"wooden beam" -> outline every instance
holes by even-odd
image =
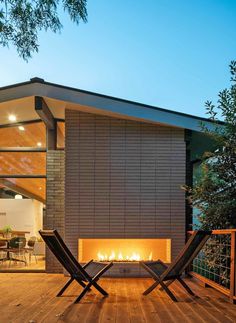
[[[40,123],[43,121],[40,119],[36,119],[38,120],[30,120],[13,123],[7,124],[2,124],[0,125],[0,129],[3,128],[7,128],[16,127],[20,126],[25,125],[36,123]]]
[[[43,98],[39,96],[35,96],[35,110],[45,124],[47,128],[47,129],[54,130],[56,127],[55,119],[54,119],[53,115],[47,105]]]
[[[0,178],[27,178],[25,179],[30,178],[46,178],[46,175],[38,174],[34,175],[36,174],[30,174],[26,175],[20,174],[0,174]]]
[[[46,149],[44,148],[34,147],[36,148],[32,147],[10,147],[4,148],[6,147],[0,147],[0,152],[46,152]]]
[[[37,200],[45,204],[45,200],[41,197],[19,186],[6,179],[0,179],[0,185],[1,185],[15,192],[23,195],[29,198]]]
[[[56,150],[57,144],[57,132],[56,121],[53,116],[53,115],[50,110],[43,98],[39,96],[35,96],[35,110],[42,120],[46,126],[47,136],[47,150]]]

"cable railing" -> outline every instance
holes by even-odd
[[[213,230],[212,235],[207,242],[205,246],[194,260],[192,264],[189,269],[189,274],[203,282],[206,287],[210,286],[218,290],[223,293],[229,297],[232,303],[236,303],[236,229],[225,229],[221,230]],[[191,234],[192,230],[187,233]]]

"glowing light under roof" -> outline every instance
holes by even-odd
[[[10,115],[9,115],[8,119],[10,120],[8,121],[15,122],[16,120],[16,116],[12,114]]]
[[[26,129],[22,126],[20,126],[17,128],[21,131],[24,131]]]
[[[15,197],[15,199],[23,199],[22,195],[18,194],[16,194]]]

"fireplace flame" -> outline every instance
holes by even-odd
[[[148,259],[142,259],[142,258],[139,253],[135,252],[133,252],[129,255],[125,255],[125,257],[122,252],[116,253],[115,251],[111,251],[110,255],[108,255],[99,251],[97,254],[98,260],[101,261],[134,261],[147,260],[152,261],[152,252],[150,252]]]

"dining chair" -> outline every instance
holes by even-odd
[[[29,255],[29,263],[31,263],[31,259],[32,255],[35,257],[35,261],[37,264],[37,257],[35,251],[35,244],[37,240],[37,237],[35,236],[31,236],[33,237],[30,237],[27,243],[27,246],[24,248],[25,250]]]
[[[7,245],[6,242],[7,241],[1,240],[0,241],[0,261],[3,259],[4,255],[6,252],[4,249],[5,249]]]
[[[9,242],[9,247],[4,249],[7,251],[9,251],[10,255],[9,266],[10,268],[11,262],[11,261],[20,262],[26,263],[24,264],[26,265],[27,263],[25,254],[25,250],[24,250],[26,243],[26,238],[24,237],[13,237]],[[21,257],[24,259],[14,258],[16,257]]]

